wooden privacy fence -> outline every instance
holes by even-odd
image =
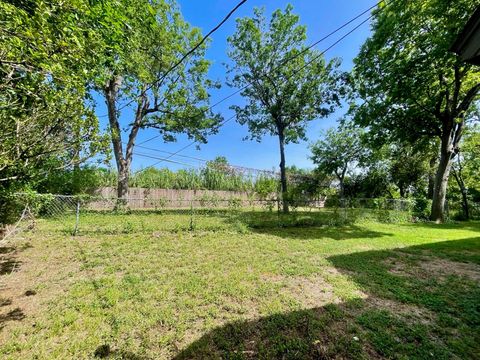
[[[252,192],[210,190],[192,190],[170,189],[130,188],[127,196],[126,201],[130,209],[180,208],[201,207],[220,207],[239,206],[243,207],[250,206],[260,206],[269,203],[276,202],[276,194],[272,194],[265,199],[260,199],[256,193]],[[117,190],[113,187],[103,187],[96,190],[93,194],[101,199],[90,202],[87,207],[93,210],[105,210],[111,208],[117,196]]]

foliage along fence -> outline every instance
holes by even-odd
[[[207,192],[198,197],[188,199],[189,206],[185,206],[176,199],[150,198],[129,197],[120,201],[114,197],[107,197],[84,195],[17,194],[15,198],[21,218],[16,228],[10,233],[16,233],[18,229],[39,228],[48,232],[59,231],[65,234],[90,233],[105,233],[109,234],[139,232],[152,234],[163,231],[230,230],[244,232],[250,229],[319,226],[334,226],[354,222],[360,219],[374,218],[383,221],[408,221],[410,214],[404,211],[402,217],[398,216],[398,211],[383,210],[335,208],[324,209],[317,207],[318,202],[314,201],[295,207],[287,215],[275,210],[282,208],[280,200],[276,198],[264,200],[233,197],[212,199],[211,195]]]
[[[206,167],[198,169],[182,169],[177,171],[173,171],[167,168],[155,169],[157,168],[151,168],[131,174],[129,181],[129,186],[134,187],[146,188],[181,189],[187,190],[192,189],[235,191],[243,191],[270,192],[275,191],[278,187],[278,179],[266,173],[239,173],[233,169],[221,170]],[[97,171],[97,177],[96,184],[103,187],[112,187],[116,185],[118,176],[116,172],[102,169]]]

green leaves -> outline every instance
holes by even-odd
[[[25,180],[43,176],[48,171],[73,165],[103,149],[104,143],[99,133],[98,122],[88,101],[87,86],[97,62],[100,43],[95,36],[91,20],[92,10],[84,0],[68,0],[61,3],[54,3],[42,1],[8,4],[3,1],[0,5],[0,119],[0,187],[20,186]]]
[[[228,53],[234,64],[227,66],[229,73],[233,74],[229,82],[230,86],[241,88],[241,94],[247,101],[247,105],[243,107],[234,106],[239,123],[248,125],[252,139],[258,140],[265,134],[277,135],[281,132],[285,134],[286,143],[305,140],[305,129],[307,122],[330,114],[339,103],[339,95],[342,91],[337,70],[339,63],[336,59],[326,64],[322,55],[317,51],[306,48],[306,28],[298,24],[299,17],[293,14],[293,7],[289,4],[285,11],[277,10],[273,13],[268,23],[263,14],[263,9],[255,9],[253,18],[237,19],[237,32],[228,38],[230,46]]]
[[[354,77],[356,89],[364,103],[355,112],[355,120],[361,125],[371,127],[371,133],[384,141],[395,139],[415,141],[424,136],[440,136],[442,131],[442,116],[459,115],[464,119],[469,117],[469,107],[462,108],[461,103],[470,89],[480,82],[479,73],[469,65],[462,63],[449,49],[455,38],[473,12],[475,2],[468,0],[455,1],[437,0],[421,1],[391,2],[375,11],[372,36],[364,43],[359,54],[355,60]]]
[[[332,128],[327,131],[322,139],[311,146],[312,155],[311,159],[317,166],[318,171],[327,175],[335,175],[341,182],[348,171],[353,170],[353,167],[366,160],[369,155],[369,151],[362,142],[362,138],[365,132],[361,129],[348,122],[344,122],[337,128]]]

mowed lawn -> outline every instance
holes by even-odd
[[[388,224],[371,221],[335,226],[330,225],[303,227],[252,226],[239,220],[210,217],[204,226],[195,226],[193,231],[188,230],[188,215],[176,221],[175,214],[154,214],[142,216],[90,214],[82,218],[79,236],[72,237],[54,220],[39,220],[35,231],[25,233],[11,246],[0,248],[0,358],[11,359],[211,359],[328,359],[363,358],[480,359],[480,222],[439,225],[427,224]]]

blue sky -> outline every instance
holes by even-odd
[[[211,104],[236,91],[225,85],[225,68],[223,64],[229,60],[226,54],[227,48],[227,37],[235,31],[235,18],[252,15],[254,7],[265,7],[267,16],[278,8],[284,9],[288,3],[292,4],[295,12],[300,16],[300,23],[307,26],[308,44],[313,43],[344,23],[376,3],[376,0],[308,0],[294,1],[272,0],[248,0],[223,27],[213,34],[207,56],[212,62],[209,77],[222,83],[222,88],[211,93]],[[230,120],[217,135],[209,137],[208,143],[201,146],[199,151],[193,145],[179,154],[208,159],[212,159],[218,156],[225,156],[231,164],[260,169],[269,169],[278,168],[279,158],[278,141],[276,137],[265,136],[260,143],[242,140],[248,133],[246,128]],[[201,28],[204,34],[213,28],[237,4],[237,0],[178,0],[184,17],[192,25]],[[319,138],[323,130],[335,125],[336,120],[347,110],[340,108],[337,112],[326,118],[312,121],[308,128],[307,135],[310,141],[287,145],[286,152],[287,164],[305,168],[313,168],[309,155],[308,144]],[[364,24],[325,54],[327,60],[333,57],[339,57],[343,59],[342,70],[351,70],[353,60],[369,33],[369,24]],[[166,151],[174,152],[191,142],[183,136],[179,136],[176,143],[164,143],[160,139],[148,142],[144,146]],[[215,107],[213,111],[220,112],[226,119],[234,113],[228,108],[234,104],[242,104],[241,96],[237,95]],[[367,14],[357,21],[317,46],[322,51],[369,15]],[[133,170],[144,168],[158,161],[138,156],[133,161]],[[153,130],[142,130],[139,134],[137,144],[158,134]],[[199,166],[203,163],[180,157],[174,157],[171,159]],[[143,154],[150,154],[157,157],[162,157],[167,155],[143,149],[137,149]],[[175,169],[185,167],[165,162],[157,166]],[[101,98],[97,111],[99,115],[107,114]],[[105,126],[106,119],[100,118]]]

